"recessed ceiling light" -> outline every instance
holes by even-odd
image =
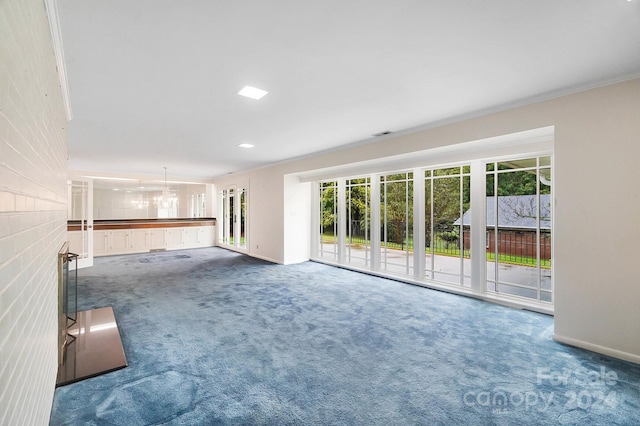
[[[236,93],[239,95],[250,98],[255,100],[259,100],[260,99],[268,93],[267,91],[257,88],[250,86],[245,86],[238,92]]]
[[[253,144],[247,143],[242,143],[237,146],[239,147],[249,149],[249,148],[253,148],[254,146]]]

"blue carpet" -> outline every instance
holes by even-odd
[[[552,342],[553,319],[549,316],[517,310],[311,262],[289,266],[276,265],[218,248],[96,258],[94,267],[79,271],[79,310],[113,305],[130,367],[56,389],[51,425],[280,425],[541,424],[623,425],[640,424],[640,366]]]

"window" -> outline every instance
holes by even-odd
[[[413,173],[399,173],[380,177],[380,215],[382,226],[382,232],[380,269],[386,271],[407,275],[413,275]]]
[[[338,190],[336,181],[324,182],[320,184],[320,235],[318,253],[320,257],[334,260],[338,260]]]
[[[499,160],[475,160],[457,165],[448,165],[382,174],[336,179],[318,183],[320,236],[318,245],[312,252],[312,257],[324,261],[391,275],[440,288],[444,287],[493,299],[508,299],[549,311],[553,298],[552,269],[552,230],[551,155],[503,158]],[[479,206],[472,209],[472,200]]]
[[[425,171],[425,243],[426,247],[425,278],[470,287],[470,228],[469,215],[465,218],[464,213],[470,209],[470,166],[466,165],[462,167],[455,167],[429,170]]]
[[[501,293],[545,301],[552,302],[551,267],[551,158],[547,156],[488,163],[486,167],[487,172],[486,183],[487,208],[486,213],[487,235],[487,291],[494,293]]]
[[[350,179],[346,181],[347,218],[346,262],[359,266],[371,266],[371,178],[364,178]]]

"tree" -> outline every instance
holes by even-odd
[[[538,174],[536,170],[522,170],[516,171],[497,173],[491,173],[487,175],[486,184],[486,192],[488,196],[494,195],[495,187],[494,189],[495,176],[498,175],[498,196],[513,195],[535,195],[537,192],[537,182],[539,178]],[[541,180],[540,189],[540,194],[551,194],[551,186],[544,183],[550,178],[550,169],[541,169],[540,174],[544,176]],[[498,170],[511,170],[513,169],[505,165],[499,164]],[[487,168],[494,172],[494,164],[489,164]]]
[[[365,240],[369,237],[368,233],[370,224],[370,211],[371,189],[369,179],[365,178],[349,180],[346,191],[347,202],[348,232],[350,238],[357,237],[361,238]]]
[[[383,224],[386,228],[386,241],[401,244],[412,239],[413,225],[413,173],[403,173],[385,176],[384,180],[381,185],[381,197],[380,210],[381,218],[387,222]]]
[[[431,181],[427,179],[426,186],[426,222],[425,226],[426,234],[426,244],[431,247],[431,228],[433,223],[433,228],[437,236],[449,245],[459,239],[460,231],[459,226],[454,225],[455,221],[462,216],[462,213],[468,209],[470,204],[470,180],[469,176],[460,176],[460,168],[453,169],[444,169],[434,171],[433,185],[431,190]],[[430,215],[433,209],[433,216]],[[438,173],[447,173],[442,175]]]
[[[337,197],[337,182],[325,182],[320,184],[321,197],[321,210],[322,214],[321,221],[323,232],[328,228],[333,228],[336,219]]]

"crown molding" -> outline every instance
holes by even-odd
[[[45,0],[45,5],[49,22],[57,68],[59,81],[61,89],[67,120],[70,121],[73,117],[70,101],[70,97],[64,55],[61,32],[59,22],[57,4],[56,0]]]

